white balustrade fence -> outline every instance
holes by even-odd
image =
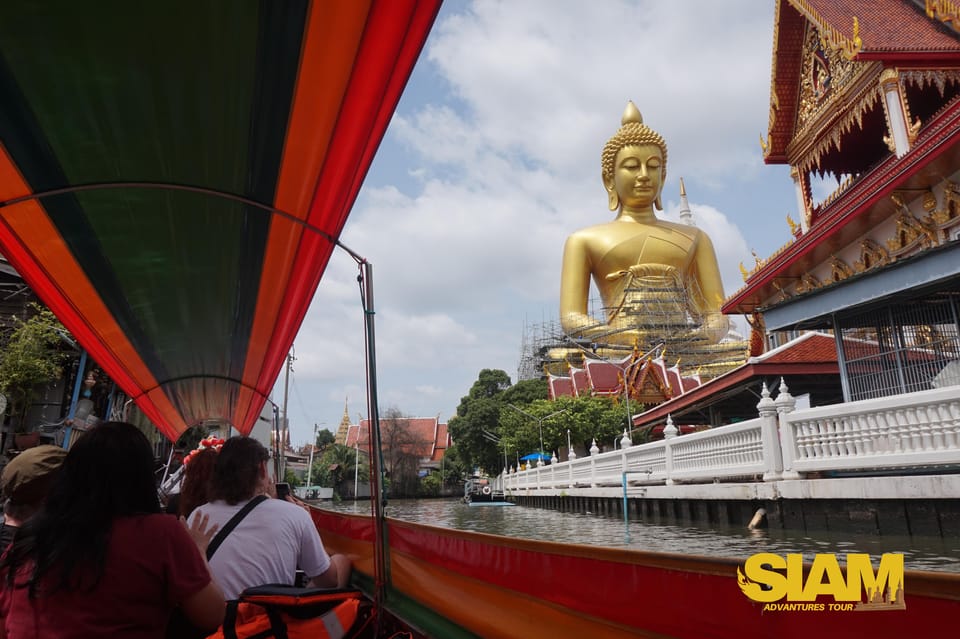
[[[784,415],[784,473],[787,479],[806,472],[848,469],[926,469],[960,464],[960,387],[954,386],[904,395],[808,409]]]
[[[502,475],[503,490],[558,489],[622,485],[625,476],[630,486],[684,483],[704,483],[735,479],[772,481],[803,478],[807,473],[837,471],[884,471],[898,468],[906,473],[960,468],[960,386],[794,411],[795,402],[782,380],[776,402],[764,386],[757,419],[695,433]]]

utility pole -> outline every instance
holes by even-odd
[[[561,409],[543,417],[538,417],[527,412],[509,403],[507,406],[538,422],[540,445],[540,450],[538,455],[537,466],[539,467],[545,465],[542,459],[542,455],[544,454],[542,426],[544,421],[562,413],[568,412],[568,409]]]
[[[314,450],[316,446],[317,435],[318,429],[318,424],[314,423],[313,438],[311,444],[308,469],[307,478],[307,488],[309,489],[312,485],[311,481],[312,477],[312,470],[314,455]]]
[[[285,446],[289,425],[287,413],[289,382],[289,377],[292,372],[294,357],[292,348],[287,357],[287,364],[285,370],[284,395],[283,404],[283,427],[280,434],[280,440],[276,444],[276,452],[280,459],[279,465],[281,476],[275,479],[279,482],[283,481],[285,477]]]

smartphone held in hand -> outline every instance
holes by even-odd
[[[279,499],[286,500],[290,495],[290,487],[289,483],[282,482],[284,483],[276,483],[276,497]]]

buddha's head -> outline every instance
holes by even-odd
[[[632,162],[642,161],[655,155],[659,155],[658,167],[660,172],[656,184],[656,191],[654,195],[654,205],[661,210],[660,192],[666,175],[667,147],[662,137],[643,123],[642,116],[632,100],[627,106],[622,117],[622,125],[615,135],[610,138],[604,147],[602,155],[602,180],[608,193],[610,210],[616,210],[627,195],[622,192],[624,185],[618,184],[617,167],[627,154],[633,156]]]

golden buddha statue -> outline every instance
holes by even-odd
[[[666,344],[670,352],[699,367],[717,359],[709,353],[730,350],[716,346],[729,332],[729,319],[719,312],[725,296],[716,256],[710,238],[697,227],[657,219],[654,207],[662,209],[660,198],[666,172],[667,148],[661,136],[644,124],[638,108],[630,101],[624,113],[621,128],[605,145],[602,156],[602,180],[609,197],[609,209],[618,213],[614,220],[578,230],[567,239],[563,254],[560,301],[561,324],[566,335],[579,343],[591,343],[609,356],[628,351],[648,352],[659,344]],[[587,312],[591,279],[600,293],[605,317],[599,320]]]

